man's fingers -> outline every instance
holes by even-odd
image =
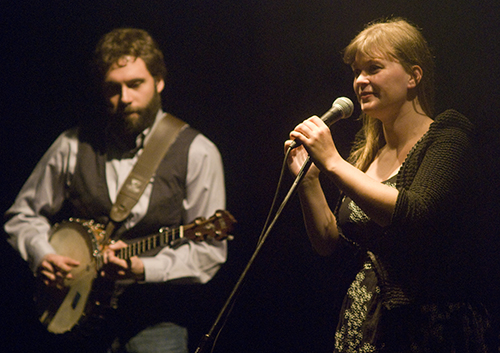
[[[65,262],[68,266],[75,267],[81,264],[80,263],[80,262],[71,258],[66,258],[66,261]]]
[[[56,276],[53,272],[45,270],[41,270],[40,273],[45,277],[44,282],[45,280],[46,279],[51,281],[55,281],[56,277]]]
[[[128,269],[128,265],[127,261],[119,258],[113,255],[108,257],[108,264],[116,266],[118,268],[124,269]]]
[[[59,270],[60,270],[65,273],[69,273],[74,267],[77,267],[77,265],[74,265],[66,263],[62,263],[57,266]]]
[[[81,263],[71,258],[55,254],[48,254],[44,259],[40,265],[39,270],[40,274],[42,275],[42,279],[45,284],[51,286],[55,286],[61,289],[64,285],[64,280],[74,278],[70,271]]]
[[[42,266],[54,272],[58,270],[61,270],[65,272],[69,272],[73,268],[79,265],[79,261],[72,259],[72,258],[56,254],[48,254],[42,262]]]

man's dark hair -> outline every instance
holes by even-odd
[[[163,54],[155,40],[145,31],[141,29],[129,28],[121,28],[113,30],[102,37],[99,41],[96,48],[94,58],[94,68],[99,79],[102,81],[111,66],[116,63],[119,64],[119,59],[125,56],[131,56],[135,58],[141,58],[145,63],[148,70],[153,77],[159,77],[165,80],[167,71],[165,66]]]

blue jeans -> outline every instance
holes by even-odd
[[[187,329],[172,323],[161,323],[147,328],[140,332],[126,343],[124,347],[126,353],[188,353],[188,334]]]

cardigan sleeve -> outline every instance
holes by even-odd
[[[464,296],[470,288],[471,266],[472,250],[470,246],[474,236],[470,231],[471,224],[469,215],[475,204],[472,198],[477,191],[475,180],[475,171],[472,123],[455,111],[447,111],[436,118],[430,129],[409,154],[398,175],[397,186],[399,193],[391,223],[385,230],[385,235],[379,240],[375,249],[379,261],[377,269],[384,295],[383,304],[389,308],[406,304],[418,297],[453,296]]]
[[[470,183],[474,165],[471,153],[472,128],[470,123],[456,112],[448,110],[440,120],[436,120],[421,145],[416,147],[410,154],[402,169],[398,184],[399,193],[390,228],[396,228],[410,230],[414,228],[429,227],[444,221],[443,216],[464,205],[467,200],[467,188],[473,187]]]

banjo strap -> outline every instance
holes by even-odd
[[[117,228],[127,217],[143,193],[161,161],[169,149],[176,139],[182,129],[188,125],[183,121],[168,113],[166,113],[159,123],[155,126],[136,163],[120,190],[110,212],[110,220],[106,226],[104,243],[108,242]]]

